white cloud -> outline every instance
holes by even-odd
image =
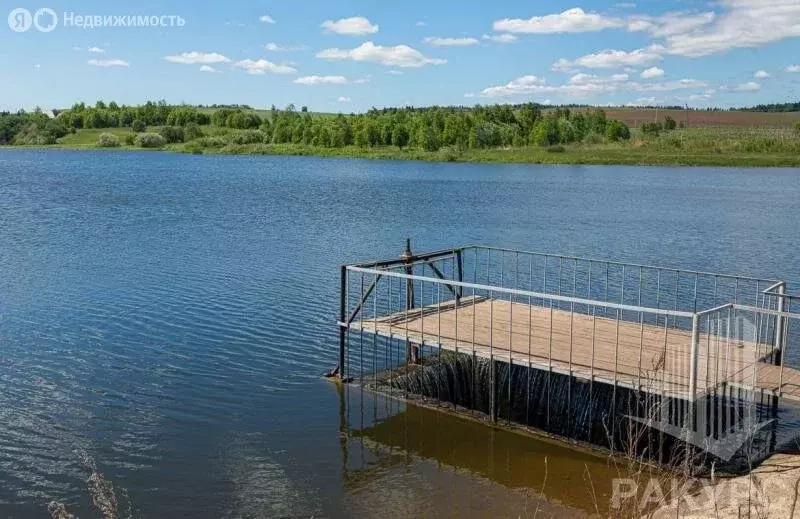
[[[611,76],[605,77],[590,74],[580,73],[574,75],[568,80],[568,84],[578,85],[594,83],[595,84],[603,84],[625,82],[629,80],[629,76],[626,74],[616,74]]]
[[[264,47],[265,50],[272,52],[290,52],[303,50],[307,48],[305,45],[285,46],[272,42],[268,42]]]
[[[261,15],[263,16],[259,17],[259,21],[262,23],[269,24],[274,24],[276,23],[274,19],[271,16],[267,15]]]
[[[127,62],[119,59],[107,60],[90,59],[87,63],[92,66],[103,67],[128,67],[131,65]]]
[[[336,75],[327,75],[325,76],[313,75],[311,76],[305,76],[299,77],[293,81],[295,84],[310,85],[318,85],[335,84],[339,85],[346,84],[347,80],[344,76]]]
[[[406,45],[401,45],[390,47],[383,47],[368,41],[353,49],[346,49],[332,48],[323,50],[317,53],[316,57],[329,60],[339,60],[350,59],[355,61],[374,62],[388,66],[404,68],[417,68],[427,65],[437,65],[446,63],[447,60],[428,57],[416,50]]]
[[[639,76],[643,79],[650,79],[662,77],[665,75],[665,71],[663,69],[656,67],[652,67],[643,71]]]
[[[760,90],[761,88],[760,84],[753,82],[747,82],[730,88],[731,91],[736,92],[755,92]]]
[[[536,76],[531,75],[527,75],[516,79],[504,85],[489,87],[482,91],[483,97],[503,97],[533,93],[545,87],[545,80]]]
[[[373,24],[365,17],[353,17],[349,18],[344,18],[337,21],[327,20],[320,25],[326,32],[330,32],[342,35],[364,35],[377,33],[379,30],[379,25]]]
[[[699,57],[727,51],[736,48],[751,48],[793,37],[800,37],[800,3],[796,0],[720,0],[719,4],[723,11],[721,14],[705,13],[704,18],[695,25],[666,34],[666,46],[669,53],[689,57]],[[698,16],[691,13],[681,13],[685,17]]]
[[[276,64],[264,59],[254,60],[246,59],[237,62],[233,64],[233,67],[243,69],[248,73],[254,75],[263,75],[268,73],[277,74],[288,74],[298,72],[295,68],[286,64]]]
[[[655,38],[664,38],[677,35],[682,34],[702,28],[713,22],[716,18],[715,12],[694,13],[670,12],[659,16],[636,15],[629,18],[627,28],[630,32],[647,32],[651,36]]]
[[[548,85],[544,79],[533,76],[523,76],[504,85],[488,87],[481,92],[482,97],[504,97],[550,93],[561,94],[568,97],[583,98],[588,98],[596,95],[623,92],[663,92],[707,87],[707,82],[690,79],[659,83],[655,82],[645,83],[630,81],[628,74],[616,74],[609,76],[600,76],[582,73],[572,76],[565,84],[557,85]]]
[[[87,51],[91,53],[104,54],[106,53],[106,51],[99,47],[95,46],[87,49]]]
[[[638,98],[633,101],[626,104],[626,106],[634,107],[641,106],[653,106],[658,104],[657,98],[653,96],[648,97],[642,97]]]
[[[404,73],[403,71],[395,70],[389,70],[388,69],[387,74],[398,76],[403,75]]]
[[[771,77],[771,74],[764,70],[759,70],[754,74],[754,78],[761,79],[766,79]]]
[[[474,98],[475,96],[475,94],[473,93],[465,93],[464,96],[466,98]]]
[[[372,79],[372,75],[366,75],[366,76],[359,78],[356,79],[352,82],[355,84],[363,84],[370,83]]]
[[[785,70],[786,72],[791,73],[800,73],[800,65],[789,65]]]
[[[225,56],[218,53],[203,53],[195,51],[174,55],[164,57],[164,59],[172,63],[187,64],[213,64],[230,62],[230,59]]]
[[[553,64],[551,69],[555,71],[570,71],[577,67],[592,68],[613,68],[642,66],[649,65],[662,59],[661,51],[664,49],[658,46],[654,45],[648,48],[638,49],[630,52],[619,50],[604,50],[593,54],[589,54],[573,60],[560,59]]]
[[[495,35],[483,34],[481,39],[491,41],[496,43],[507,44],[514,43],[518,41],[518,37],[512,34],[505,33],[503,34]]]
[[[221,71],[216,69],[213,67],[209,65],[202,65],[199,70],[202,72],[209,73],[221,73]]]
[[[593,12],[586,13],[582,8],[573,8],[558,14],[552,14],[544,16],[535,16],[529,19],[503,19],[494,22],[493,29],[498,32],[526,33],[533,34],[566,33],[594,32],[610,28],[622,27],[624,23],[621,19],[612,18]]]
[[[425,37],[424,42],[434,46],[466,46],[478,44],[479,42],[476,38],[468,37],[460,37],[454,38],[448,37],[444,38],[440,37]]]
[[[351,102],[351,98],[350,97],[340,96],[342,97],[338,97],[337,102],[342,103],[349,103]]]
[[[415,25],[419,27],[427,26],[427,23],[423,21],[417,21]]]

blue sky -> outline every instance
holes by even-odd
[[[0,109],[67,107],[78,100],[94,103],[98,98],[131,104],[162,98],[174,103],[245,103],[256,107],[296,105],[319,111],[362,111],[374,106],[515,102],[715,106],[736,106],[800,100],[800,3],[796,0],[640,1],[521,1],[469,2],[448,0],[388,2],[310,0],[284,1],[201,2],[184,0],[122,2],[94,1],[51,1],[42,5],[4,0],[3,19],[18,7],[33,13],[44,6],[53,9],[60,21],[51,32],[13,31],[8,23],[0,26]],[[179,26],[133,27],[121,26],[75,27],[75,16],[179,16],[187,23]],[[73,17],[73,26],[64,26],[67,12]]]

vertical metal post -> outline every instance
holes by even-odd
[[[692,318],[692,339],[690,359],[688,415],[687,418],[688,425],[686,428],[686,449],[685,470],[687,475],[691,475],[691,463],[690,458],[693,449],[690,442],[696,426],[696,415],[695,402],[697,391],[698,357],[700,344],[700,320],[698,315],[694,314]]]
[[[459,282],[463,282],[463,255],[461,249],[457,249],[455,252],[456,260],[457,275],[457,279]],[[463,286],[459,286],[457,289],[456,301],[463,297]]]
[[[413,274],[413,254],[411,250],[410,238],[406,238],[406,247],[401,256],[405,263],[405,273],[411,277]],[[407,314],[406,319],[409,319],[408,312],[414,308],[414,291],[413,280],[409,278],[406,281],[406,310]],[[413,345],[408,339],[406,342],[406,362],[418,363],[419,358],[419,347]]]
[[[785,311],[785,307],[786,297],[785,299],[786,284],[783,283],[777,287],[777,311],[781,313],[777,316],[776,321],[775,348],[774,357],[776,366],[782,366],[783,349],[785,329],[785,317],[781,314]]]
[[[341,380],[345,380],[345,346],[347,329],[345,322],[347,318],[347,299],[346,295],[347,287],[347,266],[343,264],[340,268],[340,293],[339,334],[339,376]]]

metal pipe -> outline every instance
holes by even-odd
[[[579,304],[600,306],[604,308],[656,314],[687,318],[697,315],[693,312],[669,310],[665,309],[656,309],[631,305],[623,305],[616,303],[597,301],[581,298],[576,298],[545,293],[532,292],[523,290],[499,287],[489,285],[450,281],[445,281],[435,278],[405,274],[397,272],[380,271],[360,267],[346,266],[347,270],[351,272],[381,273],[385,276],[431,283],[448,284],[481,290],[523,296],[531,296],[537,299],[569,303],[573,302]]]
[[[340,267],[340,313],[339,318],[340,322],[339,327],[339,376],[341,380],[345,380],[345,339],[347,331],[347,325],[343,323],[346,317],[347,307],[346,295],[347,289],[347,266],[344,265]]]

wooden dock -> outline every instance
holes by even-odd
[[[563,374],[585,380],[597,381],[678,398],[690,398],[690,384],[692,331],[665,325],[647,324],[498,299],[465,297],[372,319],[363,318],[348,324],[350,330],[369,332],[418,345],[478,356]],[[783,398],[800,401],[800,370],[772,365],[770,360],[774,346],[739,340],[721,339],[716,335],[700,334],[698,357],[697,396],[723,390],[726,386],[747,390],[763,390],[771,394],[780,388]]]

